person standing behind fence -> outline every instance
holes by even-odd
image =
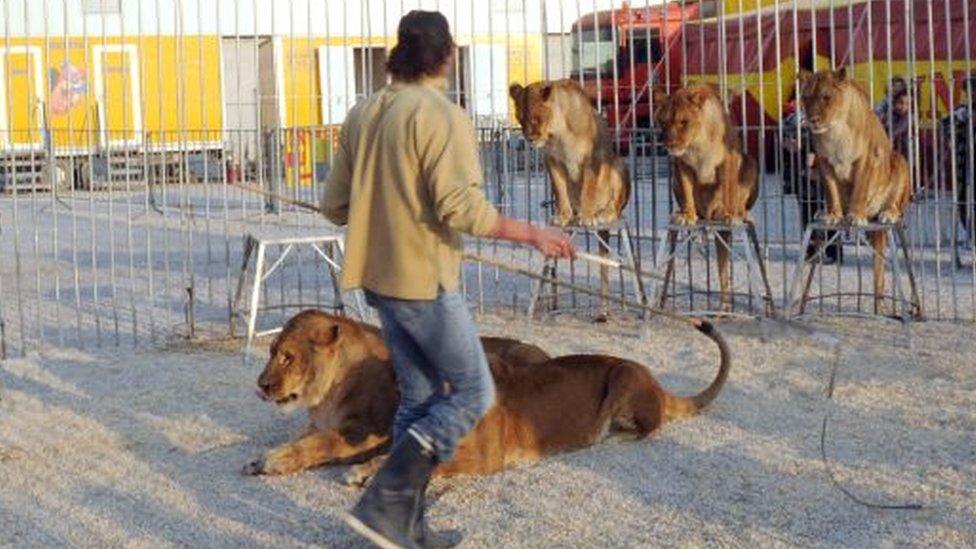
[[[911,110],[909,90],[905,89],[899,89],[890,96],[890,107],[877,114],[892,141],[894,149],[901,154],[907,160],[909,156],[908,145]]]
[[[976,77],[968,77],[961,82],[955,95],[956,107],[940,121],[945,169],[946,173],[950,175],[947,185],[951,188],[953,184],[951,177],[955,176],[956,202],[959,217],[964,233],[953,245],[956,266],[963,267],[959,253],[960,241],[964,243],[976,244],[976,179],[973,175],[975,160],[970,151],[976,149],[976,124],[973,119],[976,114]]]
[[[547,256],[571,257],[576,253],[567,234],[504,217],[485,199],[473,125],[464,111],[445,96],[446,80],[456,49],[446,18],[441,13],[416,10],[405,15],[398,24],[398,41],[386,65],[393,82],[351,109],[342,126],[336,158],[322,201],[322,212],[332,223],[348,225],[342,280],[343,289],[364,288],[368,303],[378,311],[385,341],[392,355],[400,397],[393,428],[392,452],[344,521],[360,534],[382,547],[448,547],[460,541],[458,533],[428,532],[424,517],[424,494],[435,465],[450,460],[460,439],[470,431],[494,402],[494,385],[475,325],[458,290],[462,256],[460,232],[532,245]]]

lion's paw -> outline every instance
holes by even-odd
[[[882,211],[878,217],[878,221],[885,224],[894,224],[900,221],[901,217],[897,212]]]
[[[689,213],[677,213],[672,215],[671,220],[672,223],[678,225],[692,225],[696,224],[698,220],[697,215]]]
[[[842,219],[840,215],[827,212],[820,212],[817,216],[817,220],[825,224],[830,225],[836,225],[840,223]]]
[[[867,225],[868,221],[866,217],[860,215],[848,214],[846,217],[846,221],[850,226],[855,227],[859,227]]]
[[[557,213],[550,218],[549,223],[555,226],[564,227],[570,224],[573,220],[572,214]]]
[[[605,225],[612,223],[615,219],[612,214],[603,213],[594,215],[581,216],[579,220],[579,225],[586,227],[593,227]]]

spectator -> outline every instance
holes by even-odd
[[[939,122],[942,135],[942,141],[945,145],[946,173],[951,173],[954,167],[956,200],[960,220],[965,231],[963,238],[957,240],[954,246],[956,265],[961,266],[957,247],[960,240],[973,242],[976,238],[976,229],[973,222],[976,217],[976,190],[974,186],[973,170],[976,159],[970,151],[976,150],[976,123],[973,119],[976,114],[976,101],[972,100],[969,94],[976,91],[976,79],[971,79],[955,94],[958,100],[955,109]]]
[[[902,89],[895,92],[891,97],[891,107],[878,115],[882,123],[886,129],[895,149],[907,159],[909,158],[909,131],[911,116],[911,110],[910,95],[907,89]]]
[[[895,96],[908,91],[908,86],[906,80],[900,76],[895,76],[890,81],[885,91],[885,95],[881,102],[876,105],[875,110],[876,114],[884,121],[887,117],[889,106],[894,102]]]

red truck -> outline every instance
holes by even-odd
[[[665,69],[671,56],[670,48],[683,25],[691,20],[710,15],[713,3],[679,2],[631,8],[626,2],[618,9],[600,11],[584,15],[572,25],[572,77],[580,82],[590,98],[606,117],[622,149],[626,150],[634,134],[644,134],[651,126],[652,88],[662,76],[666,76]]]

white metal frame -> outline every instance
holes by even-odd
[[[43,106],[44,96],[44,74],[42,70],[42,55],[40,46],[21,45],[17,46],[0,47],[0,149],[17,152],[42,150],[44,146],[43,132],[44,128]],[[37,122],[38,141],[25,143],[12,143],[10,139],[8,114],[7,89],[8,85],[6,81],[7,69],[6,65],[8,56],[18,54],[32,56],[33,73],[35,93],[41,105],[32,105]]]
[[[869,243],[867,237],[870,232],[883,231],[887,232],[887,246],[890,259],[884,258],[890,265],[892,282],[891,287],[894,314],[920,321],[924,315],[911,259],[906,235],[901,222],[893,224],[874,222],[864,226],[832,225],[819,221],[815,221],[806,227],[800,249],[800,254],[788,281],[789,293],[785,307],[786,318],[797,318],[804,314],[806,303],[817,298],[809,296],[810,288],[816,269],[820,267],[826,248],[835,243],[842,244],[842,234],[846,233],[854,237],[858,245],[865,244],[872,259],[878,254]],[[833,235],[821,244],[813,257],[808,258],[804,255],[811,242],[814,231],[834,231]],[[907,273],[909,284],[909,292],[905,291],[901,277],[902,268]],[[873,296],[877,307],[879,297],[882,303],[887,296]],[[882,312],[876,310],[874,314]]]
[[[264,235],[249,233],[244,236],[244,256],[234,301],[234,315],[242,314],[246,320],[246,336],[242,354],[246,362],[254,338],[280,332],[282,328],[278,327],[257,332],[256,325],[257,315],[261,309],[260,304],[261,287],[265,280],[278,269],[296,246],[311,246],[317,255],[321,257],[332,275],[335,293],[339,307],[345,307],[338,281],[344,252],[344,239],[342,235],[333,233],[294,235]],[[238,310],[242,297],[251,256],[256,251],[254,269],[247,309],[243,311]],[[273,245],[286,246],[281,254],[269,267],[265,267],[267,247]],[[361,320],[366,318],[366,310],[361,294],[355,293],[352,305],[354,311]],[[333,249],[339,253],[334,254]]]
[[[142,144],[143,126],[141,95],[140,67],[137,47],[133,44],[99,44],[92,47],[96,100],[99,110],[99,143],[102,148],[117,147],[137,147]],[[130,86],[129,91],[131,96],[133,124],[131,130],[133,139],[109,139],[108,128],[104,127],[106,115],[104,111],[106,103],[104,93],[103,56],[109,53],[122,53],[128,57],[128,65]]]
[[[723,247],[729,253],[730,269],[737,259],[744,259],[746,267],[746,281],[749,286],[747,294],[751,296],[753,288],[759,289],[763,305],[762,314],[772,318],[779,317],[754,223],[750,221],[730,223],[704,220],[700,220],[691,226],[671,223],[666,227],[667,236],[659,242],[654,264],[658,270],[663,272],[658,280],[652,279],[649,293],[652,297],[654,306],[666,307],[667,290],[674,272],[674,265],[679,250],[690,242],[699,241],[703,250],[714,243]],[[686,311],[690,316],[730,315],[733,311],[707,310],[701,311]],[[730,280],[730,305],[734,303],[735,295],[734,280]],[[693,281],[689,281],[688,293],[697,293],[702,291],[695,288]],[[738,237],[743,244],[741,257],[737,252],[735,246]],[[728,232],[729,240],[718,236],[722,232]]]
[[[623,221],[617,221],[607,225],[590,227],[574,226],[567,227],[571,238],[577,235],[591,234],[596,237],[599,246],[605,247],[608,252],[608,258],[583,252],[576,252],[576,259],[589,262],[604,267],[609,267],[618,269],[627,273],[631,280],[635,303],[646,304],[647,295],[644,285],[637,267],[633,244],[627,224]],[[533,283],[526,315],[531,319],[535,316],[539,300],[542,296],[545,278],[558,278],[558,271],[555,259],[546,259],[543,266],[541,278]],[[616,232],[623,248],[624,255],[620,256],[608,242],[603,241],[599,234],[601,231]],[[601,314],[607,314],[608,310],[603,310]],[[605,290],[609,292],[609,288],[601,288]]]

